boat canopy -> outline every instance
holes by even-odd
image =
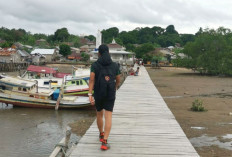
[[[3,76],[2,78],[1,76],[0,83],[0,84],[4,84],[6,85],[13,86],[24,87],[29,88],[35,85],[35,82],[33,81],[28,80],[24,80],[20,78],[16,77]]]
[[[69,73],[63,73],[59,72],[55,74],[55,77],[58,78],[63,78],[68,75],[72,75]]]
[[[27,71],[41,73],[50,74],[54,74],[58,72],[52,68],[39,66],[30,65],[27,69]]]

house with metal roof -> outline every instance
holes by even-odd
[[[27,52],[23,50],[17,50],[17,53],[20,55],[21,61],[25,62],[23,61],[28,61],[28,59],[31,59],[31,55]]]
[[[45,61],[48,62],[50,62],[54,60],[56,56],[58,56],[59,53],[58,52],[56,49],[34,49],[31,53],[31,55],[35,56],[39,54],[45,57]]]

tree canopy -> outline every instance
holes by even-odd
[[[216,75],[222,74],[223,75],[232,75],[231,62],[232,64],[232,44],[231,46],[232,38],[232,34],[230,29],[226,29],[222,27],[221,27],[216,30],[212,29],[205,29],[204,32],[201,28],[200,30],[197,34],[194,41],[192,42],[188,42],[185,46],[183,52],[187,57],[183,59],[179,59],[181,67],[182,66],[184,66],[189,68],[193,68],[203,73],[211,74]]]
[[[59,50],[60,54],[61,54],[65,57],[66,57],[71,54],[71,50],[70,46],[69,46],[65,44],[62,44],[58,47],[60,48],[60,52]]]
[[[58,41],[63,42],[68,41],[68,39],[70,35],[67,29],[68,28],[63,28],[56,30],[56,31],[54,35],[54,39]]]

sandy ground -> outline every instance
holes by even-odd
[[[217,156],[220,157],[228,156],[232,156],[232,87],[232,78],[227,77],[209,76],[203,76],[190,70],[182,68],[167,68],[155,69],[147,68],[153,82],[156,86],[163,97],[168,106],[176,118],[186,135],[188,137],[200,156],[207,157]],[[203,112],[194,112],[190,110],[192,103],[196,99],[203,100],[203,106],[209,111]],[[193,127],[203,127],[203,129],[199,128],[190,128]]]

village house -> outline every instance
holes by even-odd
[[[40,54],[40,55],[45,57],[45,61],[48,62],[50,62],[54,60],[59,54],[58,50],[54,49],[34,49],[31,53],[31,55],[36,56],[36,55],[39,56],[36,54]]]
[[[1,49],[0,50],[0,62],[9,63],[18,63],[22,61],[21,58],[21,54],[16,51],[18,50],[11,48],[3,48]]]
[[[71,47],[71,52],[73,52],[69,55],[68,56],[67,58],[71,60],[80,60],[81,58],[81,56],[80,49],[78,48]]]
[[[47,41],[44,39],[38,39],[40,40],[36,40],[36,44],[37,46],[42,45],[48,45]]]
[[[84,45],[80,47],[80,51],[81,53],[84,52],[88,53],[89,51],[89,46],[88,45]]]
[[[116,43],[115,38],[114,40],[113,38],[112,43],[108,44],[107,45],[111,51],[125,51],[126,48]]]
[[[16,49],[20,49],[21,50],[25,48],[31,50],[33,49],[33,47],[29,45],[24,45],[19,42],[15,42],[13,45]]]
[[[113,39],[112,43],[111,43],[107,45],[109,48],[109,52],[111,57],[113,61],[118,63],[122,64],[124,63],[128,65],[133,65],[134,63],[134,55],[135,57],[134,53],[125,51],[125,47],[122,46],[116,43],[114,39]],[[90,60],[92,61],[96,61],[98,58],[98,51],[92,51],[91,54]]]
[[[86,45],[87,45],[87,44],[89,41],[90,40],[83,37],[82,38],[81,36],[80,41],[81,46]]]
[[[31,60],[31,55],[27,52],[23,50],[17,50],[17,52],[20,56],[20,60],[23,62],[27,62]]]
[[[40,65],[41,63],[45,63],[46,61],[46,57],[44,55],[38,54],[34,54],[32,57],[32,63],[36,65]]]
[[[12,45],[16,47],[16,49],[22,49],[24,45],[19,42],[16,42]]]
[[[83,52],[88,53],[95,50],[96,48],[96,44],[94,42],[90,42],[86,45],[84,45],[80,47],[80,52]]]

